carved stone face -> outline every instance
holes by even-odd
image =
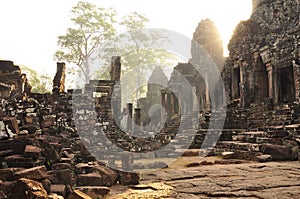
[[[287,26],[294,25],[290,23],[292,19],[300,17],[296,15],[299,5],[296,0],[276,0],[272,1],[266,0],[253,0],[253,12],[252,17],[261,25],[271,29],[276,29],[285,26]]]

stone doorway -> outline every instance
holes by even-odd
[[[280,69],[279,69],[278,73],[279,87],[278,97],[278,101],[283,103],[292,102],[295,100],[295,90],[294,79],[293,70],[292,66],[284,68]]]
[[[256,102],[260,102],[266,98],[268,98],[270,95],[270,89],[272,89],[270,83],[268,75],[268,72],[265,65],[264,66],[263,62],[261,58],[257,61],[256,69],[254,77],[255,82],[255,86],[254,93],[255,93],[254,97],[254,101]]]

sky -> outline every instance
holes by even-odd
[[[77,2],[77,0],[49,0],[45,1],[37,0],[10,0],[8,1],[0,0],[0,23],[1,27],[0,36],[0,59],[13,61],[17,65],[25,65],[41,73],[46,73],[54,76],[56,69],[56,62],[52,57],[57,49],[57,37],[66,33],[67,28],[71,27],[70,16],[70,10]],[[111,7],[115,9],[119,17],[123,16],[131,12],[136,11],[145,15],[150,21],[148,25],[149,28],[162,28],[172,30],[191,38],[199,22],[204,19],[209,18],[214,21],[222,37],[224,44],[224,49],[227,45],[236,25],[242,20],[246,20],[250,18],[252,7],[252,0],[152,0],[90,0],[88,1],[100,7]],[[229,53],[225,49],[225,57]]]

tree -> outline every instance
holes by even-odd
[[[34,70],[26,66],[21,66],[23,73],[25,73],[29,81],[29,83],[32,87],[32,92],[35,93],[47,93],[51,92],[52,86],[52,78],[47,74],[41,74]]]
[[[114,18],[116,14],[113,9],[100,8],[92,4],[87,2],[79,1],[76,6],[73,7],[71,11],[72,17],[71,19],[74,25],[74,27],[67,29],[67,33],[58,37],[58,45],[60,49],[55,53],[55,59],[61,61],[65,61],[73,64],[77,67],[76,71],[82,73],[86,84],[91,77],[90,64],[94,51],[98,48],[102,41],[104,41],[110,38],[115,34],[115,30],[113,26]]]
[[[120,55],[122,58],[122,74],[127,78],[123,78],[122,86],[122,90],[126,90],[126,92],[122,92],[122,98],[126,100],[136,101],[139,98],[146,93],[147,89],[146,85],[147,79],[151,74],[153,69],[157,66],[159,66],[163,68],[173,66],[178,60],[176,56],[164,49],[159,49],[165,42],[169,42],[167,38],[167,33],[162,30],[149,29],[145,29],[149,20],[145,15],[133,12],[122,18],[119,24],[125,31],[124,33],[120,34],[116,37],[111,42],[107,42],[108,47],[99,51],[104,53],[100,55],[105,62],[109,61],[104,58],[109,58],[113,55]],[[107,63],[105,67],[97,71],[98,78],[106,78],[109,70],[109,63]],[[133,88],[137,89],[131,94]],[[152,46],[158,47],[156,49]],[[138,88],[140,84],[142,87]]]

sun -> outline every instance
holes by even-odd
[[[219,1],[218,0],[219,4],[215,11],[211,13],[211,18],[214,22],[223,40],[224,56],[227,57],[229,53],[227,47],[228,43],[231,38],[235,28],[238,24],[240,21],[247,20],[250,18],[252,11],[252,1],[250,0],[230,0],[228,1]]]

